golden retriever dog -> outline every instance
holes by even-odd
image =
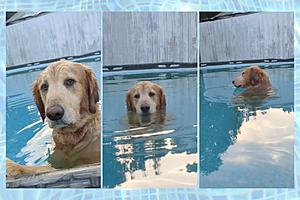
[[[238,77],[234,80],[232,82],[235,87],[241,87],[245,88],[254,87],[264,87],[266,88],[271,86],[269,78],[267,74],[264,70],[257,66],[252,66],[247,68],[246,68],[239,77]]]
[[[100,125],[98,84],[95,76],[91,69],[79,63],[63,60],[51,63],[45,70],[44,69],[33,84],[32,90],[35,102],[43,122],[46,121],[48,125],[52,130],[52,134],[55,147],[54,151],[48,160],[49,165],[43,166],[28,166],[20,165],[8,159],[6,160],[7,170],[6,174],[8,177],[18,175],[33,174],[60,168],[69,168],[85,164],[100,163]]]
[[[270,94],[271,90],[271,84],[269,78],[267,74],[264,70],[257,66],[252,66],[245,69],[240,76],[239,76],[234,80],[232,82],[233,85],[238,88],[240,87],[242,88],[246,88],[247,90],[241,94],[243,97],[252,96],[267,96]]]
[[[126,98],[126,103],[128,112],[129,111],[135,112],[135,113],[144,115],[156,113],[158,111],[165,110],[166,104],[166,98],[163,90],[158,84],[148,81],[141,81],[133,86],[127,93]]]

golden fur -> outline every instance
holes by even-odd
[[[52,170],[55,168],[68,168],[83,164],[97,163],[100,162],[100,124],[98,84],[95,76],[91,69],[82,64],[64,60],[60,60],[51,64],[41,73],[33,84],[32,90],[35,102],[39,111],[41,117],[43,121],[47,121],[49,127],[53,129],[52,134],[55,145],[54,151],[49,160],[49,166],[27,166],[19,165],[8,159],[6,160],[7,168],[7,176],[13,176],[22,174],[35,173]],[[52,120],[49,113],[52,108],[57,105],[65,111],[62,118],[58,120]]]
[[[256,87],[269,87],[271,86],[269,78],[267,74],[264,70],[257,66],[253,66],[246,68],[239,77],[232,81],[235,87],[241,87],[245,88]]]
[[[141,81],[133,86],[127,93],[126,98],[126,103],[128,111],[132,111],[137,113],[140,114],[151,114],[161,110],[164,110],[166,106],[166,100],[165,95],[163,90],[158,84],[148,81]]]

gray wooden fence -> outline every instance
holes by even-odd
[[[8,26],[6,29],[6,63],[7,67],[29,63],[59,58],[67,56],[74,56],[81,55],[101,50],[101,12],[58,12],[56,13],[51,13],[29,20]]]
[[[211,62],[233,61],[242,60],[255,60],[272,58],[279,59],[287,59],[294,58],[294,13],[290,12],[261,12],[263,13],[258,13],[214,21],[200,23],[200,41],[199,45],[200,55],[200,62],[204,63]]]
[[[101,21],[101,12],[60,12],[52,13],[6,27],[6,43],[7,67],[40,61],[85,54],[101,50],[101,24],[103,21],[103,59],[104,66],[115,65],[126,65],[170,62],[185,63],[197,63],[197,12],[104,12],[102,22]],[[285,12],[264,12],[208,22],[200,23],[199,43],[200,59],[201,63],[243,60],[253,60],[273,58],[278,59],[288,59],[294,57],[294,14]]]
[[[103,15],[103,58],[104,66],[111,65],[143,64],[148,63],[175,62],[197,63],[197,12],[105,12]]]

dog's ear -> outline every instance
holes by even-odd
[[[158,85],[156,85],[157,89],[158,89],[159,101],[159,109],[165,109],[166,105],[166,99],[163,89]]]
[[[43,122],[44,122],[45,116],[45,109],[44,104],[41,97],[39,89],[39,79],[35,80],[37,81],[34,81],[32,88],[32,92],[34,97],[34,100],[39,112]]]
[[[97,80],[94,74],[90,68],[86,68],[85,70],[87,82],[88,97],[89,107],[89,111],[92,113],[96,113],[97,106],[96,106],[99,101],[99,96]]]
[[[130,90],[129,90],[126,95],[126,101],[127,109],[128,111],[132,111],[133,109],[132,97],[131,96],[132,91]]]
[[[166,98],[164,92],[162,88],[160,88],[160,94],[161,92],[160,99],[160,103],[161,109],[165,109],[166,105]]]
[[[258,84],[262,81],[264,75],[263,72],[261,72],[253,68],[249,69],[251,70],[250,76],[249,78],[251,87],[252,86],[254,86]]]

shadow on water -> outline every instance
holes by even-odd
[[[200,99],[200,187],[293,187],[293,88],[292,81],[288,86],[286,80],[282,78],[282,69],[270,69],[268,71],[273,81],[274,90],[266,95],[261,95],[249,97],[241,96],[243,90],[235,89],[226,83],[232,78],[236,76],[241,71],[205,73],[200,75],[200,86],[201,86]],[[288,79],[292,79],[293,75],[293,68],[288,68],[285,73],[289,75]],[[220,81],[215,82],[216,78]],[[260,177],[256,179],[252,177]]]

